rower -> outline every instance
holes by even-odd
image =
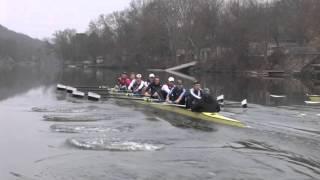
[[[185,98],[186,90],[183,86],[183,84],[182,80],[178,80],[176,85],[169,93],[166,98],[166,102],[169,103],[176,104],[185,105]]]
[[[150,75],[149,73],[149,77],[145,82],[145,87],[147,87],[152,83],[153,83],[155,79],[155,76],[152,72]]]
[[[142,81],[142,76],[141,74],[137,74],[135,79],[131,82],[128,88],[130,90],[135,94],[139,94],[141,95],[145,84],[143,80]]]
[[[136,78],[136,74],[133,72],[131,72],[130,75],[129,80],[130,78],[130,82],[131,82]]]
[[[168,82],[162,86],[162,89],[161,87],[163,97],[167,97],[167,96],[170,92],[175,86],[174,81],[176,80],[172,77],[169,77],[168,80]]]
[[[161,82],[159,77],[155,77],[153,82],[147,86],[147,89],[146,87],[144,95],[147,96],[148,96],[155,99],[164,100],[163,95],[162,97],[161,89],[162,87]]]
[[[128,79],[128,74],[125,72],[124,71],[118,79],[117,78],[118,82],[118,85],[120,90],[127,90],[127,89],[131,82],[129,78]]]
[[[218,112],[220,111],[220,107],[218,103],[215,98],[214,98],[207,93],[206,93],[201,89],[201,85],[200,82],[197,81],[193,83],[193,88],[190,89],[186,98],[186,108],[189,109],[190,109],[195,112]]]

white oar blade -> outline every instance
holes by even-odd
[[[57,90],[66,90],[66,86],[61,84],[57,84],[57,88],[56,86]]]
[[[74,93],[72,92],[77,91],[77,89],[73,87],[69,86],[67,86],[66,89],[68,93]]]
[[[98,93],[88,92],[88,99],[90,100],[99,101],[101,99],[101,95],[97,94]]]
[[[306,101],[304,102],[308,105],[320,105],[320,102],[310,101]]]
[[[286,98],[288,96],[284,95],[280,95],[270,94],[270,97],[277,98]]]
[[[224,95],[221,95],[217,97],[217,101],[223,101],[224,99]]]
[[[247,108],[248,107],[247,100],[248,99],[244,99],[241,103],[241,105],[243,108]]]
[[[85,96],[85,93],[80,91],[75,90],[77,91],[73,91],[72,94],[73,97],[82,98]]]

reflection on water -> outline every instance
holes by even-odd
[[[42,86],[47,85],[47,86],[52,84],[56,81],[57,77],[57,74],[55,70],[45,71],[41,70],[37,68],[29,68],[16,66],[12,69],[7,71],[7,70],[0,71],[0,101],[16,95],[21,94],[31,89]]]

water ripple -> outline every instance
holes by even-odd
[[[306,157],[303,155],[297,154],[292,152],[279,149],[276,148],[263,142],[261,142],[253,140],[249,140],[245,141],[240,141],[233,143],[232,143],[224,147],[226,148],[230,148],[238,150],[252,150],[257,151],[261,153],[263,153],[269,156],[280,160],[285,161],[292,165],[295,165],[301,168],[302,167],[312,171],[315,175],[320,175],[320,162],[312,158]],[[313,175],[308,175],[311,176]]]
[[[95,106],[87,106],[83,107],[62,107],[64,108],[58,107],[33,107],[31,110],[31,111],[36,112],[48,112],[65,113],[80,113],[91,112],[95,111],[99,109],[99,107]]]
[[[54,132],[71,133],[80,133],[105,132],[120,132],[131,131],[133,128],[134,127],[130,125],[117,127],[113,127],[98,125],[71,125],[59,124],[55,124],[50,127]]]
[[[111,118],[108,116],[99,116],[93,117],[89,115],[82,115],[74,116],[56,115],[44,115],[43,118],[44,121],[62,122],[92,122],[96,121],[107,120]]]
[[[123,141],[119,140],[111,140],[103,138],[71,138],[67,140],[67,143],[75,147],[80,149],[91,150],[97,150],[104,151],[102,150],[109,151],[156,151],[160,150],[164,148],[164,144],[150,142],[144,141],[133,141],[127,140]]]

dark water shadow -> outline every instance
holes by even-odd
[[[229,145],[223,147],[225,148],[229,148],[246,153],[258,153],[258,157],[260,153],[266,155],[266,156],[275,158],[279,160],[284,161],[290,164],[296,165],[296,167],[305,168],[312,171],[315,174],[308,174],[304,172],[305,171],[304,169],[299,169],[289,166],[287,167],[290,167],[295,171],[299,173],[303,172],[303,174],[308,176],[314,178],[315,175],[320,175],[320,162],[312,158],[306,157],[303,155],[288,151],[279,149],[267,144],[268,143],[261,142],[254,140],[249,140],[245,141],[238,141]]]

